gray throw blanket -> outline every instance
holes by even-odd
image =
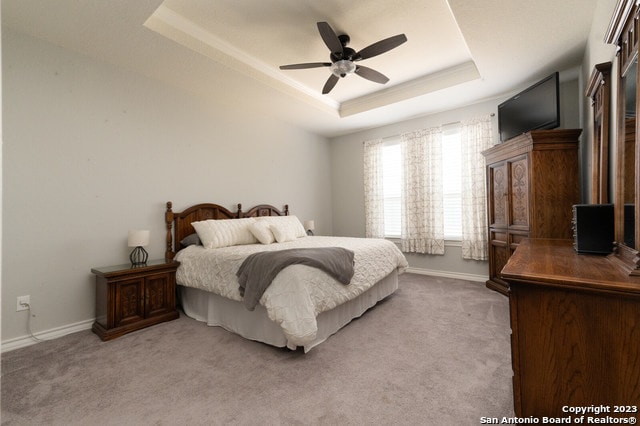
[[[248,310],[253,311],[258,303],[264,292],[281,270],[290,265],[299,264],[310,266],[323,270],[342,284],[349,284],[354,274],[354,255],[353,251],[338,247],[323,247],[321,248],[301,248],[262,252],[251,254],[244,260],[236,274],[240,285],[240,292],[244,299],[244,305]]]

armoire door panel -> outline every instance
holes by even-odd
[[[508,179],[506,163],[505,162],[488,166],[489,180],[489,192],[491,195],[489,198],[489,222],[491,227],[506,227],[508,223]]]
[[[510,206],[511,208],[509,212],[510,216],[510,221],[509,225],[518,227],[522,229],[529,229],[529,176],[528,157],[524,156],[516,160],[509,162],[510,191],[511,201]]]

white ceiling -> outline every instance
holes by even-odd
[[[200,94],[236,108],[253,108],[329,137],[462,106],[488,99],[504,97],[555,71],[567,70],[580,65],[593,18],[596,0],[251,0],[2,0],[2,25],[98,59]],[[330,72],[327,68],[296,70],[279,70],[279,65],[308,62],[329,62],[329,53],[317,30],[317,21],[327,21],[338,34],[347,33],[351,39],[350,47],[357,51],[379,40],[401,33],[407,36],[407,42],[384,54],[364,60],[359,64],[375,69],[391,79],[385,86],[352,75],[342,78],[330,94],[322,95],[321,90]]]

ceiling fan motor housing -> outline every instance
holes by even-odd
[[[348,47],[343,47],[343,51],[341,52],[333,52],[330,54],[330,58],[332,62],[335,62],[341,60],[347,60],[351,61],[355,60],[356,52],[356,51]]]

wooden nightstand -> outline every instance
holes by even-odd
[[[126,264],[98,268],[94,268],[90,271],[96,275],[96,320],[91,329],[104,341],[113,339],[129,332],[141,329],[158,323],[175,319],[180,316],[176,308],[176,272],[179,262],[168,262],[164,260],[148,261],[146,266],[136,267]]]

